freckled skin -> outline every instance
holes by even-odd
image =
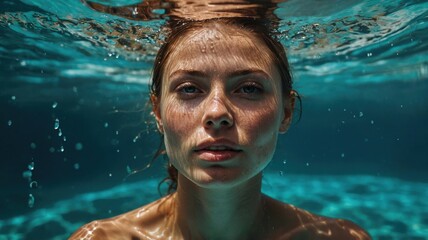
[[[178,48],[172,54],[170,59],[180,59],[180,61],[167,61],[166,70],[163,81],[164,86],[159,106],[158,120],[163,127],[167,153],[173,164],[180,172],[197,184],[207,186],[205,182],[214,187],[214,182],[220,182],[223,187],[226,181],[231,181],[232,185],[247,180],[262,171],[269,162],[273,155],[277,139],[277,134],[282,124],[287,124],[289,119],[284,117],[290,115],[290,108],[285,107],[281,90],[281,84],[278,71],[267,53],[269,49],[258,39],[249,39],[247,34],[234,31],[226,28],[221,32],[210,29],[196,33],[184,38]],[[231,167],[220,172],[204,168],[204,163],[198,160],[192,150],[197,144],[205,139],[215,139],[225,138],[239,145],[243,152],[240,157],[231,163]],[[260,82],[263,87],[263,93],[258,96],[246,96],[238,92],[240,86],[250,80]],[[202,92],[191,99],[184,99],[177,90],[180,85],[189,82],[193,84]],[[218,129],[207,129],[203,122],[211,119],[220,119],[224,116],[232,122],[230,127]],[[266,76],[252,74],[238,80],[229,76],[238,71],[247,69],[263,71]],[[200,77],[188,76],[182,73],[174,74],[181,71],[196,71],[205,74]]]
[[[367,240],[372,238],[363,230],[349,221],[319,216],[273,199],[261,193],[262,171],[271,160],[274,153],[278,134],[286,131],[290,123],[293,104],[290,94],[281,92],[281,83],[278,71],[264,42],[245,31],[231,26],[213,24],[183,36],[167,60],[163,74],[161,96],[155,99],[154,111],[159,129],[163,132],[166,149],[170,161],[178,169],[178,187],[176,192],[150,204],[113,218],[92,222],[82,227],[72,235],[70,239],[215,239],[233,240],[237,239],[332,240]],[[209,161],[195,151],[199,143],[208,140],[226,140],[239,150],[224,161]]]

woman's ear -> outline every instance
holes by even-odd
[[[155,118],[158,130],[162,135],[163,133],[163,126],[160,111],[159,103],[159,99],[153,94],[152,95],[151,93],[150,98],[152,105],[152,111]]]
[[[284,116],[280,124],[279,133],[282,134],[286,133],[291,123],[292,119],[293,112],[296,98],[297,94],[294,90],[291,90],[290,95],[284,99],[284,110],[283,108],[284,113],[283,116]]]

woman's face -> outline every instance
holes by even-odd
[[[271,58],[270,51],[262,40],[257,39],[250,33],[235,27],[220,25],[212,25],[208,27],[192,32],[181,38],[169,56],[163,73],[161,95],[154,108],[160,130],[163,131],[166,150],[170,160],[180,173],[199,186],[208,187],[224,187],[234,185],[250,179],[261,172],[271,160],[274,152],[279,132],[285,132],[290,122],[292,104],[287,96],[283,97],[279,72]]]

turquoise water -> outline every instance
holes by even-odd
[[[162,9],[156,10],[151,21],[137,21],[95,11],[77,0],[60,0],[51,2],[20,0],[0,2],[0,165],[0,239],[63,239],[82,224],[91,220],[116,215],[158,198],[157,184],[166,174],[161,159],[149,169],[123,180],[131,171],[145,167],[159,142],[146,107],[149,78],[153,59],[164,37],[167,16]],[[264,181],[264,191],[270,195],[320,214],[351,219],[369,231],[374,239],[428,239],[428,207],[426,203],[428,188],[428,127],[428,1],[305,1],[280,2],[276,9],[278,37],[287,49],[295,81],[295,87],[303,97],[303,118],[293,125],[287,135],[281,135],[274,160],[267,169]],[[130,1],[97,1],[114,6],[122,6]]]

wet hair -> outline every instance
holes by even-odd
[[[219,18],[213,19],[194,21],[179,21],[170,23],[171,31],[164,44],[161,46],[155,59],[150,88],[152,107],[158,104],[161,97],[162,81],[166,63],[172,52],[183,37],[197,30],[205,28],[210,25],[217,23],[224,25],[235,27],[249,33],[253,36],[263,41],[270,51],[270,55],[279,71],[281,79],[281,85],[283,96],[287,98],[297,98],[301,106],[301,100],[298,94],[292,88],[292,77],[285,50],[281,43],[272,36],[273,31],[270,27],[268,22],[258,18]],[[169,182],[168,193],[175,191],[177,187],[177,180],[178,174],[177,170],[170,162],[168,165],[168,176],[160,183]],[[155,159],[166,152],[162,149],[163,137],[162,135],[162,142],[160,147],[154,156]]]

